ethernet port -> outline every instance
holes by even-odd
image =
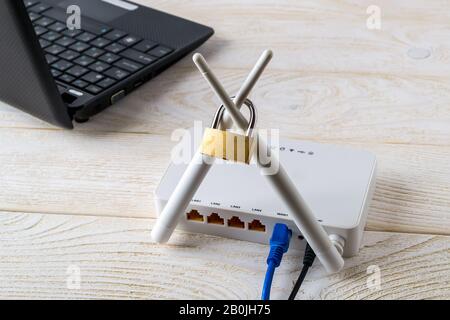
[[[259,232],[265,232],[266,230],[266,226],[261,223],[261,221],[257,220],[253,220],[252,222],[248,224],[248,226],[249,230]]]
[[[222,225],[226,224],[224,222],[224,219],[220,217],[217,213],[212,213],[211,215],[207,217],[207,223],[209,224]]]
[[[241,221],[239,217],[233,216],[232,218],[228,220],[228,226],[234,228],[246,229],[245,228],[245,223],[242,221]]]
[[[204,221],[204,217],[196,210],[193,210],[187,213],[187,220],[192,221],[198,222],[202,222]]]

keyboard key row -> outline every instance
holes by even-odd
[[[50,9],[52,7],[50,6],[42,3],[38,3],[38,4],[33,5],[27,9],[30,11],[39,14]]]
[[[86,32],[77,37],[78,43],[69,36],[62,36],[58,33],[54,31],[49,31],[45,27],[39,26],[35,26],[36,35],[40,36],[46,40],[53,42],[58,41],[57,44],[65,47],[72,45],[71,49],[81,53],[91,47],[84,41],[91,39],[96,36]],[[145,40],[132,47],[135,49],[129,49],[135,57],[138,57],[138,62],[147,64],[151,63],[155,60],[147,56],[151,55],[158,58],[162,58],[173,51],[172,49],[162,46],[158,46],[155,42]],[[104,38],[100,37],[91,41],[90,44],[98,48],[104,48],[115,54],[122,52],[127,47],[118,43],[114,43]],[[92,54],[88,54],[94,58],[95,58],[103,54],[103,51],[92,48]],[[149,55],[142,55],[138,56],[137,51],[143,52],[147,50]],[[139,38],[132,37],[135,41]],[[149,51],[147,49],[154,48]],[[146,59],[145,63],[142,59]],[[130,52],[125,53],[130,55]],[[56,29],[59,29],[58,25]]]
[[[85,89],[94,94],[98,94],[100,92],[104,89],[106,89],[112,86],[116,83],[118,83],[116,81],[110,78],[104,77],[100,81],[96,81],[95,84],[91,83],[88,81],[89,77],[85,76],[81,79],[76,79],[73,77],[67,74],[60,74],[57,79],[68,84],[70,84],[80,89]],[[89,89],[90,85],[95,87],[92,87]]]
[[[119,30],[112,29],[99,23],[94,22],[89,19],[83,23],[83,30],[68,30],[65,21],[65,13],[58,9],[53,9],[49,6],[33,0],[23,1],[29,10],[29,16],[33,22],[36,33],[40,38],[40,44],[46,54],[47,63],[51,66],[51,72],[56,79],[93,94],[97,94],[159,59],[172,52],[172,49],[160,45],[156,42],[142,39]]]

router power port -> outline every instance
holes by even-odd
[[[211,215],[207,217],[207,223],[210,224],[220,225],[224,225],[225,223],[224,219],[220,217],[217,213],[212,213]]]
[[[263,224],[262,224],[260,220],[253,220],[252,222],[248,224],[248,228],[250,231],[265,232],[266,230],[266,226]]]
[[[199,222],[203,222],[204,220],[204,216],[200,214],[197,210],[191,210],[191,211],[187,213],[187,220],[192,221]]]
[[[241,221],[239,217],[233,216],[232,218],[228,220],[228,226],[234,228],[246,229],[245,228],[245,223],[242,221]]]

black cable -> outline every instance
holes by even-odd
[[[302,284],[305,279],[308,272],[310,268],[313,264],[316,257],[316,256],[313,250],[310,246],[311,245],[307,244],[304,257],[303,260],[303,267],[301,272],[296,283],[295,284],[293,289],[289,297],[289,300],[295,300],[295,299],[300,288]]]

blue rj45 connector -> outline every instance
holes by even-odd
[[[268,268],[267,269],[264,283],[262,293],[262,300],[270,300],[270,292],[274,273],[276,268],[280,266],[281,261],[284,254],[288,251],[290,242],[292,235],[292,231],[284,224],[276,224],[273,231],[272,236],[270,240],[270,252],[267,261]]]

